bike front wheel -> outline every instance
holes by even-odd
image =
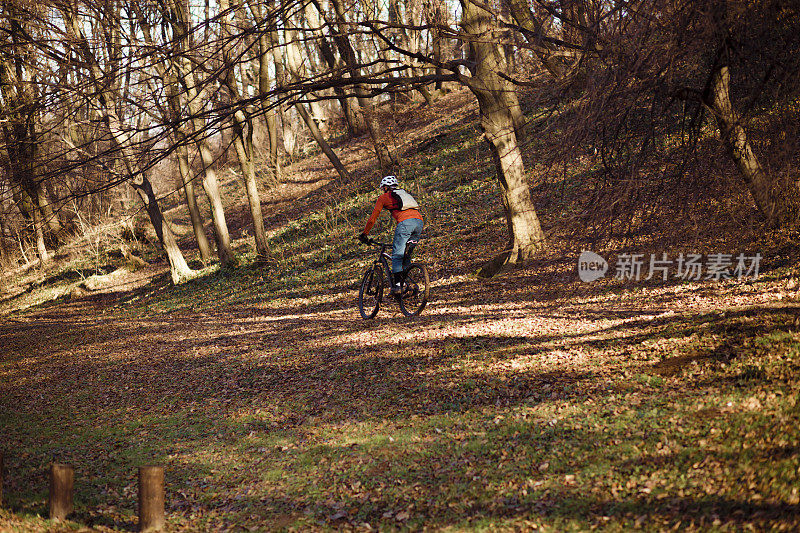
[[[407,316],[415,316],[420,314],[426,306],[429,295],[429,286],[430,282],[428,269],[424,264],[412,263],[406,271],[405,278],[403,282],[400,295],[398,299],[400,308],[403,314]]]
[[[383,272],[379,265],[366,271],[363,276],[359,292],[358,301],[359,310],[361,315],[364,319],[371,319],[375,317],[378,312],[382,298],[384,289],[384,277]]]

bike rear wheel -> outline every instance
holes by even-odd
[[[358,305],[361,316],[365,319],[371,319],[375,317],[378,312],[382,298],[384,289],[384,277],[383,272],[380,266],[375,266],[365,272],[361,282],[358,299]]]
[[[427,303],[429,295],[429,286],[430,282],[428,269],[425,265],[417,263],[412,263],[408,268],[402,286],[400,295],[398,298],[400,308],[403,314],[407,316],[415,316],[420,314],[425,307]]]

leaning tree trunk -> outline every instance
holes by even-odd
[[[495,162],[499,181],[503,191],[503,200],[509,233],[509,244],[507,249],[482,268],[481,275],[490,277],[505,267],[521,265],[528,261],[544,244],[544,235],[533,203],[525,176],[525,169],[518,143],[515,122],[515,110],[510,106],[507,94],[514,91],[513,86],[499,75],[502,65],[491,36],[492,31],[491,14],[472,0],[462,0],[462,26],[471,39],[470,47],[474,62],[473,76],[464,80],[479,102],[481,126]]]
[[[98,62],[82,31],[80,23],[74,13],[68,6],[64,6],[62,12],[67,32],[74,41],[78,55],[88,67],[90,79],[96,92],[97,104],[115,146],[118,151],[131,185],[144,203],[151,222],[161,245],[166,253],[170,266],[170,270],[173,283],[178,284],[190,278],[192,273],[178,245],[170,226],[164,218],[151,185],[144,173],[135,171],[133,167],[133,156],[129,151],[130,133],[126,133],[115,110],[113,94],[102,83],[103,76]]]
[[[256,261],[262,263],[272,260],[272,254],[269,248],[264,224],[260,198],[256,179],[254,157],[254,148],[252,140],[253,130],[253,119],[244,107],[235,76],[229,45],[231,37],[229,29],[229,16],[228,12],[230,5],[229,0],[219,0],[219,4],[222,14],[220,18],[222,42],[221,52],[223,63],[222,82],[228,89],[232,106],[240,106],[232,113],[233,137],[233,142],[240,166],[248,200],[253,226],[256,249]]]
[[[712,74],[704,101],[714,115],[720,132],[722,142],[736,165],[758,208],[764,215],[771,226],[797,223],[800,219],[798,200],[800,196],[800,187],[795,184],[778,184],[765,170],[758,159],[748,138],[747,131],[740,116],[734,107],[730,95],[730,69],[724,57],[728,54],[723,50]]]
[[[202,186],[210,205],[218,256],[222,265],[232,266],[238,263],[232,248],[224,210],[219,189],[218,179],[214,167],[214,157],[207,139],[206,128],[201,116],[202,110],[202,93],[198,90],[194,73],[195,66],[186,55],[186,51],[190,49],[188,34],[189,15],[188,4],[185,0],[172,0],[168,5],[168,15],[175,40],[180,44],[181,56],[173,58],[170,65],[175,78],[179,79],[185,91],[191,124],[203,166]]]
[[[162,214],[157,198],[150,182],[143,172],[135,172],[132,163],[133,156],[129,153],[127,135],[123,131],[119,120],[109,106],[102,104],[106,100],[100,95],[101,105],[105,115],[105,122],[118,149],[126,171],[130,177],[129,182],[144,204],[149,217],[157,236],[159,242],[166,253],[170,266],[171,277],[174,284],[179,284],[190,279],[192,272],[186,261],[169,224]]]
[[[366,125],[371,138],[382,173],[387,173],[399,163],[390,152],[380,133],[380,129],[371,99],[365,87],[358,82],[354,87],[358,102],[361,107]],[[336,19],[339,32],[335,39],[341,54],[345,61],[352,76],[360,76],[360,70],[355,54],[348,37],[348,25],[345,15],[344,6],[340,0],[331,0],[336,14]]]
[[[308,111],[305,108],[302,102],[296,102],[294,107],[307,126],[312,136],[337,171],[341,178],[347,182],[351,181],[351,176],[335,153],[327,142]],[[296,42],[296,34],[293,30],[285,29],[285,39],[287,43],[286,52],[286,64],[292,76],[296,80],[302,80],[304,74],[302,70],[300,58],[300,52]]]

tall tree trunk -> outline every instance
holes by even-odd
[[[264,224],[259,192],[257,186],[254,159],[254,148],[252,140],[253,130],[253,123],[252,118],[243,106],[242,99],[236,82],[229,44],[232,37],[228,29],[230,4],[228,0],[219,0],[219,4],[222,14],[220,18],[222,42],[222,50],[223,68],[222,81],[228,89],[231,105],[239,108],[234,111],[231,117],[233,125],[233,141],[243,178],[253,225],[256,248],[257,262],[265,262],[273,259],[269,248]]]
[[[222,266],[232,266],[238,263],[232,247],[224,209],[222,202],[217,175],[214,166],[214,156],[208,140],[207,129],[202,116],[202,92],[198,89],[194,72],[194,64],[186,54],[190,47],[188,30],[190,13],[187,0],[172,0],[169,4],[169,19],[172,25],[173,35],[178,44],[181,55],[173,59],[171,64],[175,77],[180,80],[181,85],[185,90],[191,125],[203,167],[202,186],[209,202],[218,256]]]
[[[445,14],[447,11],[443,4],[443,0],[431,0],[426,5],[426,9],[425,16],[429,25],[433,26],[430,31],[432,53],[437,65],[435,71],[437,77],[443,76],[444,72],[440,65],[449,57],[448,42],[442,38],[442,33],[441,28],[448,24]],[[442,79],[437,79],[435,86],[436,91],[442,92],[444,88]]]
[[[17,150],[13,142],[9,144],[9,134],[5,133],[6,146],[9,151],[9,175],[12,185],[12,193],[19,210],[25,219],[30,223],[33,234],[35,236],[36,248],[42,264],[48,264],[52,258],[47,249],[45,230],[47,226],[46,219],[40,206],[40,193],[41,185],[34,182],[29,174],[32,165],[25,153],[28,150]]]
[[[481,126],[495,162],[499,181],[503,190],[503,203],[510,235],[509,248],[484,267],[480,273],[485,276],[491,276],[507,265],[521,265],[530,259],[534,253],[544,245],[544,236],[527,184],[522,156],[518,144],[513,109],[509,108],[508,99],[502,95],[514,91],[513,86],[499,75],[502,64],[492,40],[487,38],[492,32],[491,16],[484,8],[471,0],[462,0],[462,27],[471,38],[470,47],[474,65],[473,76],[466,79],[468,86],[475,95],[479,104]]]
[[[295,108],[309,129],[311,134],[323,152],[328,158],[342,179],[348,181],[352,180],[350,174],[325,139],[310,114],[305,108],[301,102],[296,102]],[[285,54],[286,64],[293,77],[298,80],[303,78],[303,73],[300,61],[300,53],[295,41],[296,31],[287,29],[285,31],[286,50]]]
[[[183,186],[184,194],[193,230],[200,254],[201,260],[204,264],[210,260],[212,251],[211,245],[206,235],[204,222],[198,206],[194,180],[189,161],[187,145],[188,141],[183,125],[178,122],[180,114],[180,100],[176,90],[177,80],[173,75],[164,79],[172,83],[167,88],[170,111],[174,119],[174,137],[178,145],[176,152],[177,163]]]
[[[404,48],[415,54],[420,53],[420,31],[412,28],[416,28],[421,26],[422,22],[419,17],[419,6],[412,6],[412,4],[406,4],[405,16],[405,22],[402,18],[400,6],[398,0],[392,0],[391,4],[390,13],[394,13],[397,18],[397,23],[401,25],[396,34],[398,40],[402,40]],[[434,101],[434,96],[430,91],[426,85],[420,84],[415,88],[423,97],[427,105],[431,105]],[[412,60],[405,60],[407,68],[413,78],[424,74],[424,70]],[[441,42],[437,37],[438,30],[432,30],[431,37],[433,41],[432,46],[432,51],[434,56],[437,60],[441,60],[441,47],[438,47],[439,55],[437,58],[437,41]],[[407,95],[410,101],[411,95]],[[441,69],[437,69],[440,74]],[[406,25],[404,29],[402,25]]]
[[[279,41],[279,35],[277,29],[272,28],[268,33],[273,59],[276,87],[283,87],[287,82],[290,76],[287,74],[282,51]],[[281,154],[289,154],[286,148],[287,142],[287,123],[286,112],[288,109],[288,105],[281,101],[280,92],[276,90],[276,95],[278,100],[277,104],[274,108],[275,112],[276,132],[276,138],[275,142],[276,148],[280,145],[280,150]]]
[[[257,183],[253,158],[254,150],[252,139],[252,118],[246,118],[241,110],[237,110],[234,115],[234,145],[242,173],[253,225],[256,248],[256,262],[265,262],[274,259],[269,247],[265,228]]]
[[[88,66],[90,79],[96,93],[97,103],[112,140],[118,151],[130,183],[144,204],[159,241],[168,258],[172,280],[176,284],[181,283],[189,278],[193,272],[188,266],[169,225],[162,214],[152,187],[144,173],[135,171],[133,167],[132,156],[129,152],[130,133],[126,133],[115,111],[114,99],[108,88],[103,86],[101,69],[83,34],[79,21],[69,6],[63,6],[62,12],[67,32],[74,41],[78,55]]]
[[[787,186],[777,183],[765,170],[758,159],[749,140],[746,128],[740,116],[734,107],[730,95],[730,68],[727,61],[727,47],[720,54],[711,76],[704,100],[712,112],[716,120],[722,142],[729,153],[760,211],[764,214],[769,224],[773,226],[796,223],[800,220],[799,200],[800,196],[800,188],[796,184]]]
[[[53,240],[57,241],[61,229],[46,196],[44,186],[37,178],[38,132],[39,101],[31,63],[33,56],[24,42],[24,18],[13,5],[6,5],[3,14],[8,23],[10,46],[4,46],[0,62],[0,92],[2,96],[3,118],[2,129],[8,158],[9,176],[13,190],[21,193],[22,213],[31,221],[36,240],[38,253],[42,264],[48,263],[51,257],[46,247],[45,230],[49,224],[53,231]]]
[[[205,125],[200,117],[201,109],[198,95],[193,86],[189,96],[189,106],[194,133],[203,168],[202,186],[209,202],[218,256],[222,265],[227,266],[235,266],[238,262],[232,248],[219,186],[219,181],[216,174],[214,156],[208,141],[205,136]],[[191,80],[192,76],[188,68],[182,72],[187,80]]]
[[[269,27],[273,21],[265,19],[261,7],[261,2],[257,0],[247,0],[258,30],[258,90],[262,100],[261,105],[267,125],[268,143],[268,154],[267,165],[271,180],[277,183],[281,181],[281,172],[279,155],[277,105],[269,95],[271,90],[272,82],[270,71],[270,62],[274,64],[277,59],[274,51],[278,45],[276,33],[273,27]]]

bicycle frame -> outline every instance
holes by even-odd
[[[386,277],[390,284],[394,282],[394,278],[391,266],[392,262],[392,255],[388,250],[393,249],[393,244],[389,243],[384,243],[372,240],[370,240],[370,244],[381,247],[378,256],[373,263],[373,267],[379,264],[383,265]],[[420,240],[409,240],[405,247],[403,264],[410,263],[413,252]]]
[[[393,245],[374,241],[371,243],[376,246],[380,246],[380,250],[377,257],[373,262],[373,267],[380,265],[383,267],[387,280],[390,284],[393,283],[393,278],[391,266],[391,254],[387,250],[391,249]]]

